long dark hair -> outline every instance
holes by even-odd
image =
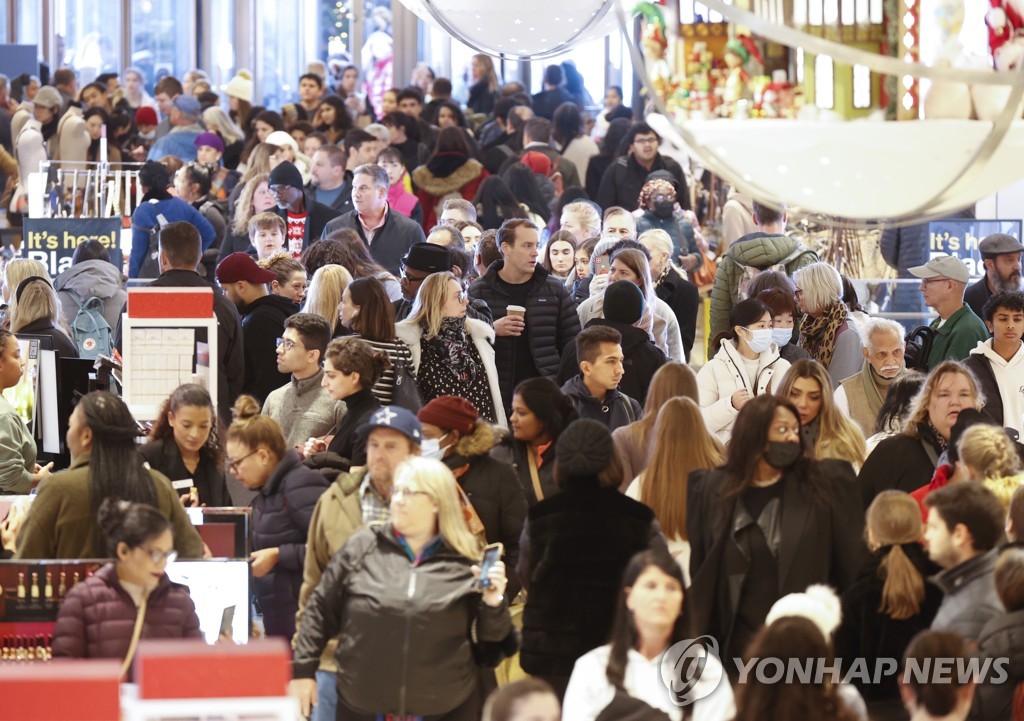
[[[274,131],[284,130],[284,121],[280,114],[270,110],[262,109],[254,114],[250,111],[251,119],[246,117],[246,127],[242,129],[246,132],[248,140],[241,154],[241,162],[247,162],[250,155],[256,146],[261,142],[258,137],[255,126],[255,121],[261,121],[271,126]]]
[[[523,163],[515,163],[506,170],[504,177],[513,195],[519,202],[524,204],[533,212],[537,214],[547,223],[551,217],[551,211],[548,205],[544,201],[537,181],[532,170]]]
[[[444,100],[437,103],[437,117],[439,117],[440,109],[446,108],[451,112],[455,119],[458,127],[463,128],[467,128],[467,122],[464,113],[457,103],[450,100]]]
[[[760,461],[768,444],[768,435],[776,409],[783,408],[791,412],[799,424],[799,413],[789,400],[769,394],[762,394],[748,401],[737,415],[727,449],[726,461],[722,468],[727,476],[721,492],[721,503],[726,513],[730,512],[734,502],[753,482]],[[808,449],[802,433],[797,436],[802,450],[800,458],[792,468],[805,484],[813,500],[820,502],[827,501],[830,497],[815,461],[810,458],[813,452]]]
[[[771,315],[768,307],[758,299],[748,298],[732,306],[729,312],[729,327],[715,336],[711,343],[712,350],[716,353],[725,340],[737,340],[737,334],[734,330],[736,326],[747,327],[761,320],[766,314]]]
[[[887,432],[900,429],[912,410],[911,403],[920,391],[925,382],[925,376],[918,372],[908,370],[903,376],[890,384],[887,394],[880,409],[874,430],[876,433]]]
[[[90,490],[91,513],[95,518],[103,501],[108,498],[157,505],[157,496],[154,483],[144,465],[144,460],[137,449],[135,440],[139,433],[139,427],[124,401],[109,392],[95,391],[84,396],[79,402],[77,408],[81,409],[85,424],[93,432],[88,474]]]
[[[209,392],[199,384],[184,384],[176,388],[163,404],[149,435],[151,441],[170,439],[173,443],[173,428],[169,425],[168,413],[178,413],[181,408],[185,406],[208,408],[211,414],[211,432],[202,450],[218,469],[223,463],[223,450],[219,441],[223,429],[220,428],[217,414]]]
[[[352,118],[342,100],[338,97],[330,94],[321,101],[320,106],[325,105],[329,105],[333,107],[335,111],[335,117],[334,122],[330,125],[324,124],[317,126],[316,130],[323,132],[332,131],[343,134],[353,128]]]
[[[521,382],[514,390],[513,395],[519,395],[522,401],[543,425],[545,434],[554,442],[566,427],[578,417],[572,401],[565,395],[554,381],[545,377],[534,377]]]
[[[330,249],[330,259],[328,263],[320,263],[312,270],[307,266],[307,273],[311,276],[320,267],[327,264],[335,264],[343,266],[354,278],[367,277],[377,277],[386,274],[390,275],[386,269],[377,263],[369,251],[365,243],[354,230],[347,228],[339,228],[331,233],[325,240],[311,244],[310,249],[326,242],[333,244],[320,249],[324,254]]]
[[[686,589],[681,569],[675,560],[664,549],[643,551],[634,555],[630,560],[624,572],[610,639],[611,646],[606,673],[609,683],[617,689],[624,690],[624,683],[629,651],[637,648],[640,639],[633,613],[627,606],[628,589],[632,588],[644,571],[651,567],[655,567],[678,582],[681,588]],[[682,610],[676,620],[668,642],[669,646],[689,637],[685,598]]]
[[[526,218],[527,214],[519,205],[517,199],[504,179],[500,176],[492,175],[483,180],[478,189],[473,201],[478,211],[478,220],[485,229],[498,229],[504,221],[511,218]]]
[[[552,126],[552,137],[564,151],[570,141],[583,135],[583,123],[579,108],[575,103],[567,102],[558,106],[554,112]]]
[[[809,721],[851,721],[856,718],[839,693],[839,686],[828,682],[826,677],[805,683],[799,680],[793,683],[777,684],[760,682],[755,678],[737,687],[735,721],[753,721],[767,718]],[[745,654],[749,658],[779,658],[785,663],[791,660],[804,668],[809,660],[813,663],[825,661],[827,667],[831,665],[834,654],[830,643],[815,624],[807,618],[798,616],[786,616],[761,629],[755,636]]]
[[[434,159],[440,155],[449,154],[461,154],[467,157],[472,157],[472,151],[467,138],[465,130],[458,127],[446,127],[441,130],[437,137],[437,143],[435,148],[428,161]]]
[[[601,144],[600,155],[605,157],[616,158],[625,154],[628,145],[624,142],[627,136],[631,126],[631,120],[624,118],[618,118],[610,122],[607,132]]]
[[[395,338],[395,318],[394,307],[389,299],[382,283],[374,277],[360,277],[352,281],[346,288],[354,305],[359,306],[360,311],[352,321],[350,329],[365,340],[376,342],[393,342]]]

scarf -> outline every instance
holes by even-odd
[[[470,383],[475,379],[480,370],[472,354],[471,340],[468,335],[464,318],[453,318],[443,318],[437,337],[441,342],[443,355],[446,360],[446,366],[456,380],[463,383]]]
[[[808,315],[803,318],[801,325],[801,344],[810,355],[827,369],[831,362],[839,329],[848,319],[848,309],[842,301],[835,301],[824,309],[823,313],[817,318]]]
[[[874,416],[878,416],[889,388],[892,383],[906,374],[906,367],[901,368],[900,372],[892,379],[884,378],[877,373],[869,362],[865,360],[862,370],[863,383],[869,408]]]

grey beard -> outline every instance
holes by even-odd
[[[1021,290],[1020,274],[1015,274],[1009,278],[998,278],[995,284],[998,291],[1008,291],[1013,292]]]

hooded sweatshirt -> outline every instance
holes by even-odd
[[[79,305],[93,297],[103,300],[103,316],[112,329],[116,329],[121,311],[127,299],[123,278],[119,269],[108,261],[98,259],[85,261],[71,266],[56,277],[54,287],[60,300],[65,318],[70,327],[79,311]]]
[[[594,396],[586,386],[582,374],[566,382],[560,390],[571,400],[580,418],[595,420],[604,424],[612,431],[620,427],[628,425],[639,419],[642,413],[638,402],[616,389],[607,391],[603,402]]]
[[[1018,349],[1017,353],[1008,361],[1003,359],[993,348],[993,339],[982,342],[970,353],[967,364],[978,376],[987,399],[986,411],[1006,427],[1015,429],[1024,438],[1024,342]],[[993,402],[996,393],[1001,403],[1002,416],[993,415],[993,410],[997,410]],[[996,388],[991,388],[991,381],[994,376]],[[984,372],[985,365],[990,371],[991,375]]]

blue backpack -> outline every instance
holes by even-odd
[[[71,325],[72,336],[79,349],[80,358],[94,359],[101,355],[108,357],[112,355],[113,345],[111,327],[103,315],[104,301],[94,296],[83,301],[80,296],[72,291],[68,291],[77,304],[79,309]]]

